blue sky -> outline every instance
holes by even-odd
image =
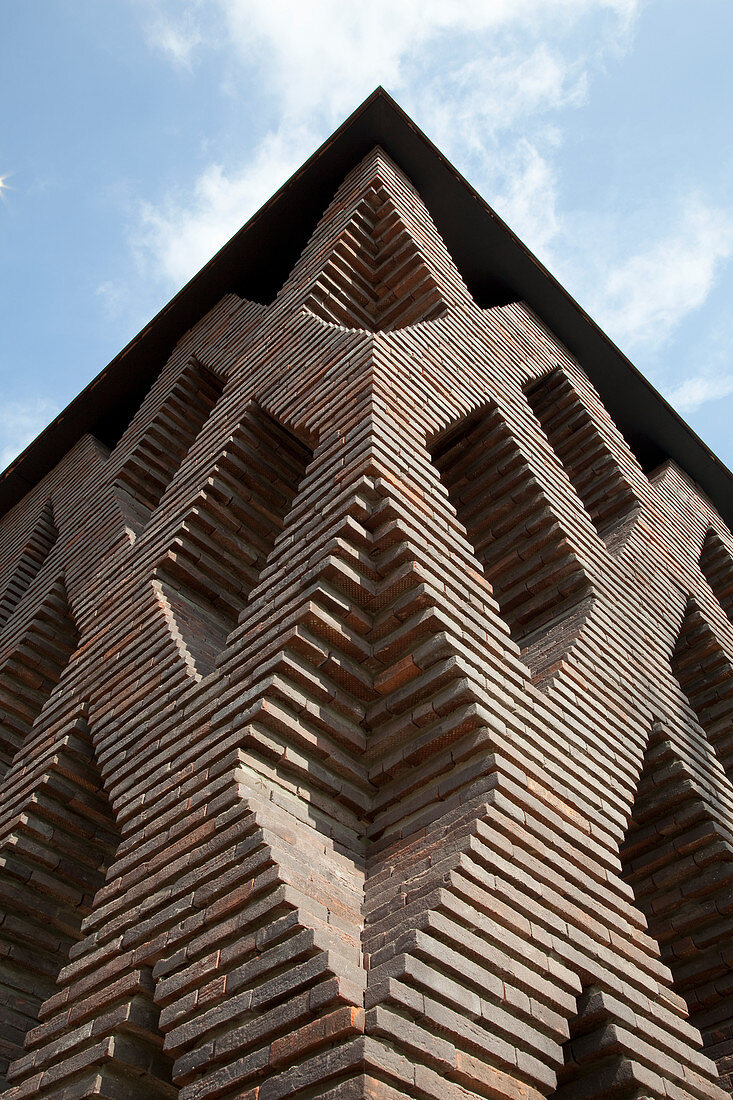
[[[728,465],[733,468],[733,67],[730,63],[733,5],[729,0],[373,0],[366,5],[332,0],[22,0],[5,0],[2,11],[0,126],[0,469],[48,423],[380,82]]]

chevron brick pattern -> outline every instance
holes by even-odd
[[[43,505],[39,518],[21,555],[14,567],[7,586],[0,600],[0,625],[4,625],[37,575],[52,550],[58,536],[54,520],[52,503],[50,499]]]
[[[6,772],[0,814],[0,1050],[6,1069],[4,1099],[401,1100],[721,1100],[731,1092],[730,886],[733,793],[727,756],[733,629],[728,617],[733,540],[708,500],[672,461],[646,474],[577,363],[524,303],[478,308],[412,183],[378,145],[346,176],[274,302],[266,306],[228,294],[181,339],[112,449],[88,435],[0,522],[2,528],[0,682]]]

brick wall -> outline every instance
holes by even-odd
[[[524,303],[478,309],[415,190],[379,147],[348,174],[275,302],[267,307],[228,295],[184,336],[112,450],[88,435],[0,522],[0,749],[6,771],[0,814],[0,1060],[7,1077],[3,1098],[357,1099],[722,1098],[732,1089],[731,959],[733,819],[730,748],[733,540],[712,506],[674,463],[643,471],[578,365]]]

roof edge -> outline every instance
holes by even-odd
[[[0,515],[9,510],[48,473],[83,434],[93,431],[104,415],[135,392],[142,395],[167,360],[177,341],[228,292],[258,301],[273,300],[345,174],[375,145],[381,145],[416,187],[477,303],[488,304],[506,287],[531,307],[579,362],[633,449],[650,464],[671,457],[703,489],[728,525],[733,528],[733,474],[687,424],[382,87],[378,87],[245,224],[0,475]]]

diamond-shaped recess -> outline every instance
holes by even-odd
[[[22,638],[9,655],[0,668],[0,777],[4,776],[13,759],[58,683],[79,642],[79,633],[70,610],[63,576],[59,577],[48,592]]]
[[[385,188],[378,184],[370,188],[336,243],[330,256],[317,278],[306,301],[306,306],[322,320],[348,327],[376,331],[400,328],[440,316],[447,308],[438,286],[415,240],[406,228]]]
[[[714,594],[730,621],[733,622],[733,560],[719,535],[714,529],[709,529],[704,543],[700,559],[700,567]]]
[[[644,759],[625,840],[620,851],[624,879],[632,888],[638,905],[648,921],[649,932],[659,944],[664,963],[671,969],[676,992],[687,1000],[692,1025],[700,1029],[706,1054],[717,1062],[723,1088],[733,1089],[733,1065],[729,1057],[733,1035],[733,960],[728,949],[733,921],[729,903],[733,872],[728,831],[705,790],[668,729],[659,723],[653,731]],[[684,952],[677,949],[680,942],[685,944]]]
[[[48,500],[45,504],[28,542],[22,552],[17,565],[0,600],[0,627],[5,624],[43,566],[58,538],[58,531],[55,524],[52,502]]]
[[[4,914],[0,934],[0,1036],[0,1088],[5,1087],[3,1077],[11,1060],[22,1056],[25,1033],[37,1024],[40,1004],[53,995],[60,968],[67,962],[71,946],[81,938],[81,923],[91,910],[92,901],[120,844],[116,823],[100,773],[89,728],[81,710],[53,734],[54,748],[37,755],[32,766],[24,770],[25,793],[14,801],[4,797],[0,827],[0,905]]]
[[[592,585],[559,523],[544,492],[497,406],[491,401],[431,443],[431,455],[451,501],[493,589],[502,614],[536,682],[548,685],[591,614],[594,597]]]
[[[672,670],[729,777],[733,780],[733,668],[729,657],[706,620],[697,601],[692,596],[688,602],[686,612],[672,656]]]
[[[184,518],[155,574],[168,601],[180,635],[200,674],[207,675],[215,668],[216,658],[224,646],[261,573],[296,496],[313,452],[252,401],[237,430],[232,434]]]

